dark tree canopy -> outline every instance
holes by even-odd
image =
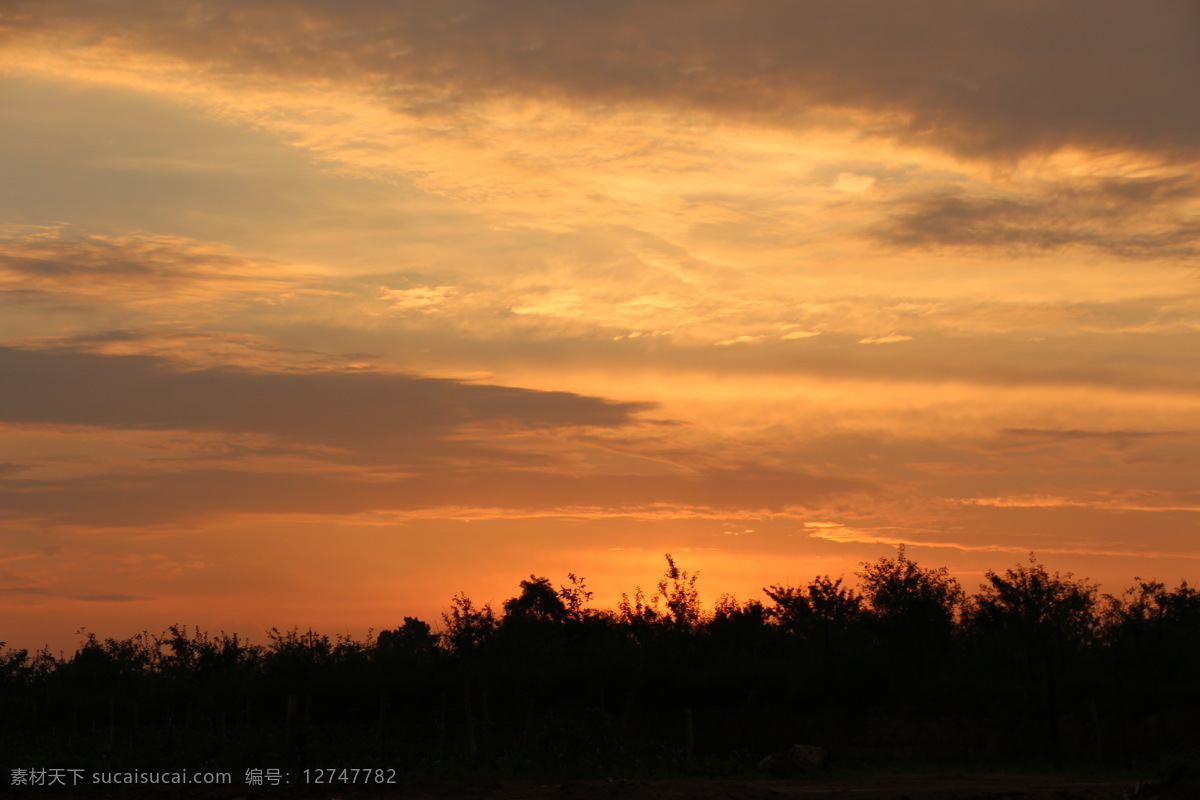
[[[1016,631],[1029,642],[1069,644],[1080,644],[1095,635],[1098,623],[1096,608],[1097,586],[1076,580],[1070,575],[1050,574],[1031,552],[1028,565],[1018,564],[1001,575],[990,570],[985,573],[988,583],[981,585],[980,593],[974,597],[970,616],[975,625],[992,625]]]
[[[904,545],[900,545],[895,559],[881,557],[876,563],[862,562],[863,571],[856,573],[861,580],[864,596],[875,616],[892,624],[916,623],[922,619],[930,625],[948,628],[961,608],[964,594],[956,579],[950,576],[946,567],[924,569],[907,557]]]
[[[530,579],[520,581],[521,594],[504,602],[505,620],[528,619],[540,622],[560,623],[568,618],[569,610],[551,584],[548,578],[530,575]]]
[[[833,580],[828,576],[817,576],[804,588],[773,586],[762,589],[774,604],[769,610],[770,616],[787,631],[806,636],[831,630],[844,630],[858,618],[861,612],[862,598],[852,587],[842,586],[843,578]]]

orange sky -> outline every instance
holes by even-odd
[[[118,638],[178,622],[258,636],[271,625],[359,633],[417,615],[434,622],[457,591],[499,605],[527,575],[586,575],[602,605],[658,579],[665,551],[701,574],[701,593],[758,597],[760,586],[852,572],[906,542],[918,563],[947,567],[972,591],[987,568],[1006,569],[1034,550],[1049,567],[1088,577],[1117,593],[1138,576],[1176,583],[1200,566],[1200,105],[1200,16],[1192,2],[1055,2],[608,2],[194,2],[6,2],[0,22],[0,641],[70,649],[79,626]]]

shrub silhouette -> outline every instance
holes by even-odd
[[[687,630],[695,627],[701,620],[702,612],[699,593],[695,586],[699,576],[697,572],[691,574],[679,568],[670,554],[666,554],[667,569],[663,578],[658,582],[656,598],[661,598],[667,610],[667,618],[678,628]]]

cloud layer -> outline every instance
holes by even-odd
[[[963,4],[939,0],[899,5],[856,2],[775,3],[714,1],[658,4],[652,11],[639,3],[566,4],[537,0],[496,5],[479,0],[397,3],[204,3],[180,7],[148,2],[110,6],[79,2],[18,2],[4,15],[7,41],[44,36],[72,45],[124,49],[177,58],[222,75],[262,74],[314,82],[335,81],[363,86],[412,114],[457,112],[467,119],[471,106],[496,95],[562,99],[599,106],[634,104],[742,115],[792,125],[819,117],[824,108],[869,114],[868,133],[941,147],[962,155],[1004,158],[1064,146],[1140,150],[1169,157],[1195,158],[1200,137],[1200,113],[1186,99],[1200,94],[1200,58],[1195,47],[1198,13],[1193,3],[1165,0],[1135,6],[1113,1],[1015,5],[998,1]],[[100,45],[92,31],[121,31]]]

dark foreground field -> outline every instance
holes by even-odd
[[[467,800],[474,797],[495,800],[599,800],[604,797],[638,800],[799,800],[803,798],[871,800],[987,800],[1003,798],[1024,798],[1028,800],[1115,800],[1129,797],[1200,798],[1200,786],[1191,786],[1191,792],[1170,794],[1137,792],[1137,781],[1061,776],[1009,775],[897,775],[813,781],[779,780],[746,781],[690,780],[656,781],[603,780],[544,784],[522,782],[439,784],[434,783],[406,786],[394,792],[318,793],[312,797],[384,797],[411,800]]]
[[[36,793],[14,792],[14,796],[52,797],[62,800],[109,798],[198,798],[261,800],[293,798],[320,799],[385,798],[396,800],[592,800],[615,798],[634,800],[784,800],[835,800],[1028,800],[1181,800],[1200,797],[1200,781],[1149,783],[1129,779],[1103,778],[1076,775],[950,774],[918,775],[905,774],[833,779],[767,780],[589,780],[558,782],[498,781],[406,782],[388,787],[309,787],[269,788],[225,787],[89,791],[43,789]]]
[[[1062,776],[1011,775],[885,775],[831,780],[772,780],[750,781],[685,780],[663,781],[580,781],[555,784],[505,783],[483,785],[475,784],[431,784],[410,786],[394,794],[382,793],[376,796],[423,800],[465,800],[478,797],[496,800],[596,800],[602,798],[628,798],[632,800],[767,800],[772,797],[781,800],[852,798],[856,800],[955,800],[1000,798],[1104,800],[1130,797],[1137,786],[1137,781]],[[1199,794],[1164,795],[1160,797],[1195,797]]]

